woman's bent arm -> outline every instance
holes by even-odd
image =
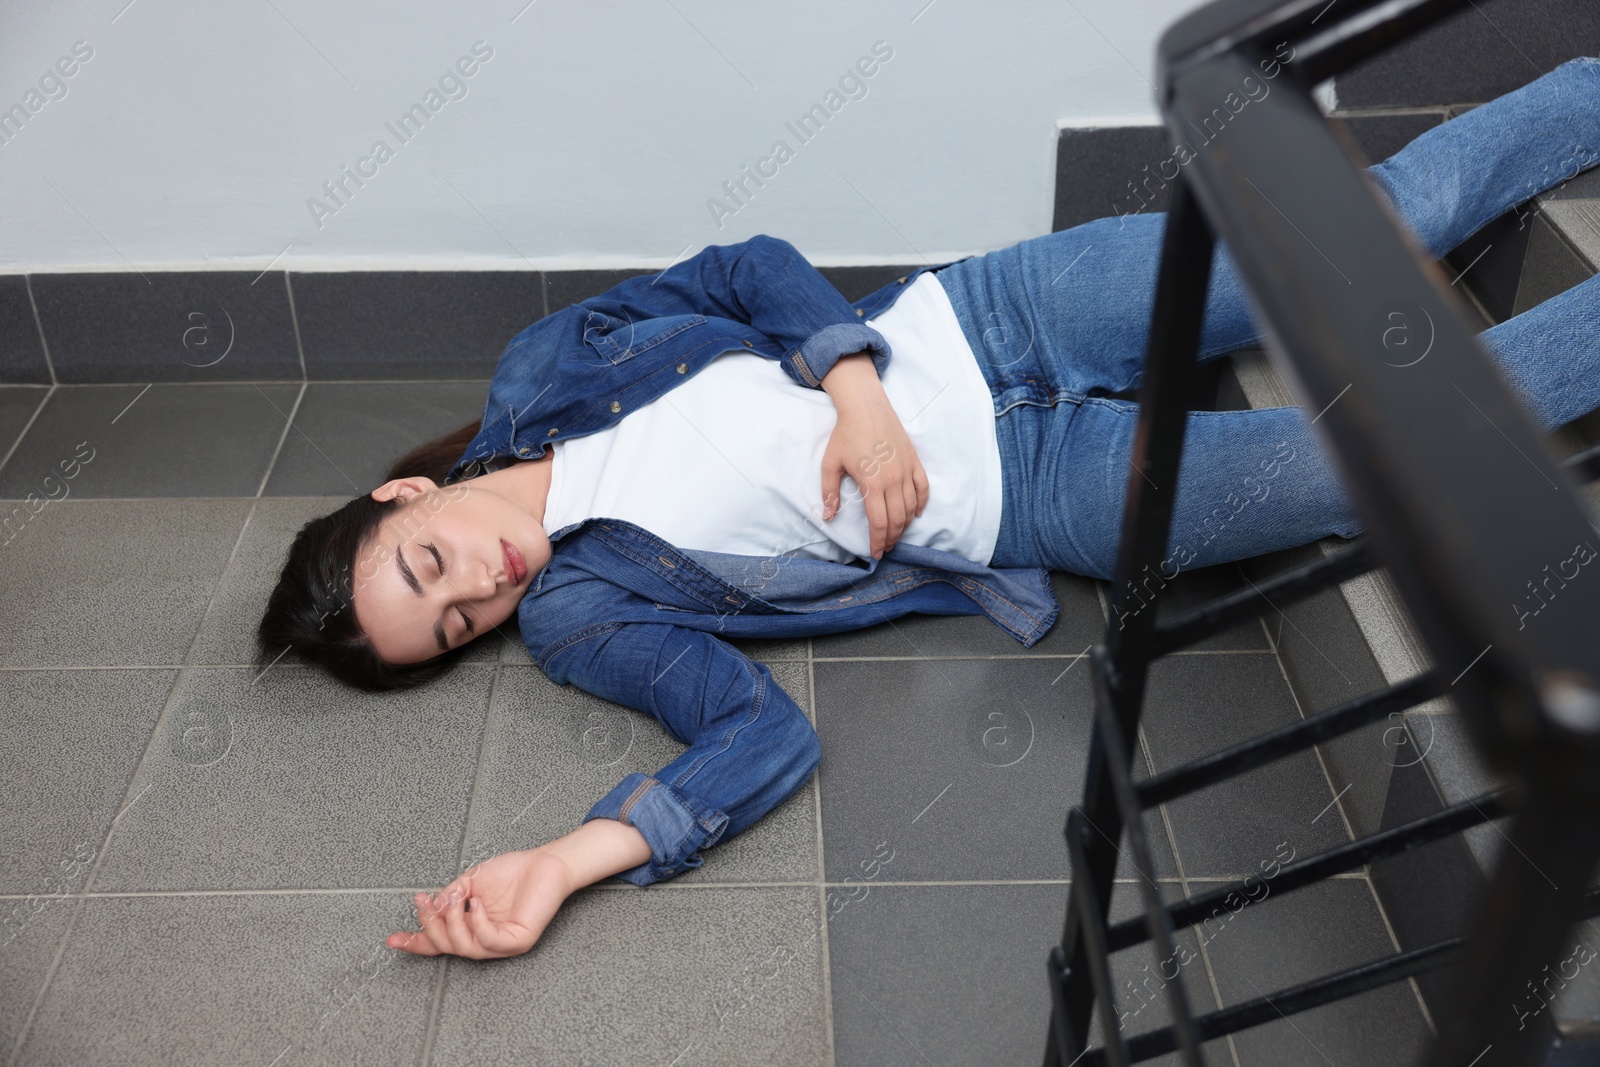
[[[618,875],[626,881],[645,886],[702,865],[701,850],[742,832],[802,786],[820,762],[820,745],[810,722],[791,696],[778,685],[768,668],[711,633],[665,623],[617,623],[535,659],[554,682],[573,684],[600,697],[650,713],[678,740],[689,746],[678,758],[653,774],[630,773],[592,807],[584,820],[611,819],[637,827],[651,847],[649,860]]]
[[[692,313],[721,317],[752,325],[783,348],[779,362],[787,375],[799,385],[817,389],[841,356],[860,351],[869,352],[878,375],[885,370],[892,351],[880,332],[865,323],[841,293],[790,242],[761,233],[737,244],[713,245],[657,274],[629,278],[601,294],[580,302],[583,307],[632,323],[643,317]]]

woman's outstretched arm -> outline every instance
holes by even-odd
[[[644,886],[701,866],[701,850],[743,831],[804,785],[820,762],[820,745],[805,713],[774,680],[769,668],[712,634],[670,624],[628,623],[602,627],[580,640],[561,640],[552,651],[538,649],[534,660],[556,684],[571,683],[597,696],[650,713],[688,749],[655,775],[630,774],[592,807],[578,830],[538,848],[502,854],[473,867],[436,895],[416,894],[421,933],[391,934],[389,946],[427,956],[450,952],[473,958],[497,958],[523,953],[533,946],[567,897],[584,886],[613,875]]]

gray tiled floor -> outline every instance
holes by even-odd
[[[1058,573],[1062,616],[1051,636],[1026,651],[980,617],[909,617],[866,631],[806,641],[740,641],[815,720],[825,749],[819,774],[758,826],[711,851],[702,869],[644,891],[613,880],[576,895],[530,954],[492,963],[410,957],[383,945],[387,933],[412,928],[410,892],[439,887],[474,859],[560,836],[624,773],[658,768],[681,749],[651,719],[545,678],[508,624],[441,682],[411,693],[365,694],[338,687],[310,668],[282,663],[257,679],[248,665],[255,621],[294,530],[378,480],[387,459],[477,413],[487,382],[288,383],[0,387],[0,495],[48,494],[46,479],[85,440],[96,450],[49,504],[5,504],[16,532],[1,547],[4,820],[0,827],[0,1060],[10,1064],[332,1063],[1037,1064],[1046,1025],[1045,952],[1059,932],[1068,886],[1062,819],[1081,788],[1091,709],[1084,652],[1106,625],[1106,585]],[[1356,877],[1258,907],[1217,931],[1185,932],[1184,988],[1197,1011],[1212,1010],[1392,947],[1366,880]],[[1169,900],[1249,871],[1286,839],[1304,855],[1345,833],[1318,761],[1311,756],[1150,814],[1154,880]],[[1251,623],[1158,665],[1135,769],[1139,776],[1298,715],[1266,629]],[[1426,1026],[1407,986],[1289,1026],[1207,1046],[1212,1064],[1318,1063],[1312,1044],[1343,1067],[1395,1062],[1392,1050],[1416,1048]],[[1131,1034],[1163,1021],[1164,1003],[1137,992],[1150,957],[1138,948],[1115,958]],[[1196,603],[1240,580],[1231,567],[1183,575],[1163,612]],[[1133,915],[1140,876],[1125,857],[1112,908]]]

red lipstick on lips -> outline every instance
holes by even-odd
[[[507,566],[507,572],[512,578],[514,584],[521,584],[527,573],[527,566],[525,560],[515,546],[502,539],[503,553]]]

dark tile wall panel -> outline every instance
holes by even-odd
[[[540,271],[408,271],[390,272],[293,273],[291,279],[308,379],[350,379],[491,378],[503,349],[515,335],[545,314],[544,281]]]
[[[1172,182],[1162,176],[1172,174],[1174,153],[1164,125],[1063,129],[1058,140],[1056,197],[1052,229],[1057,231],[1100,218],[1165,211],[1169,207]],[[1445,119],[1442,108],[1404,114],[1352,115],[1337,113],[1331,117],[1335,125],[1347,133],[1356,146],[1362,163],[1373,163],[1387,158],[1421,133]]]
[[[1424,111],[1396,114],[1356,115],[1345,114],[1341,111],[1332,115],[1333,125],[1348,134],[1353,141],[1363,162],[1369,164],[1381,162],[1397,152],[1418,136],[1445,120],[1444,111]]]
[[[1471,4],[1411,38],[1336,77],[1339,108],[1420,107],[1486,101],[1529,82],[1569,58],[1600,54],[1600,7],[1591,0],[1472,0]]]
[[[231,381],[246,380],[298,380],[302,376],[289,302],[282,275],[219,271],[189,272],[35,274],[29,278],[57,379],[62,383]]]
[[[1128,126],[1093,129],[1062,129],[1058,142],[1055,208],[1051,231],[1055,232],[1099,218],[1168,210],[1170,202],[1170,182],[1163,181],[1158,171],[1160,164],[1173,155],[1164,126]]]
[[[0,382],[48,384],[51,378],[27,289],[27,279],[21,275],[0,276]]]
[[[654,271],[626,270],[580,270],[547,273],[547,306],[549,314],[560,311],[571,305],[602,293],[630,277],[658,273]]]

